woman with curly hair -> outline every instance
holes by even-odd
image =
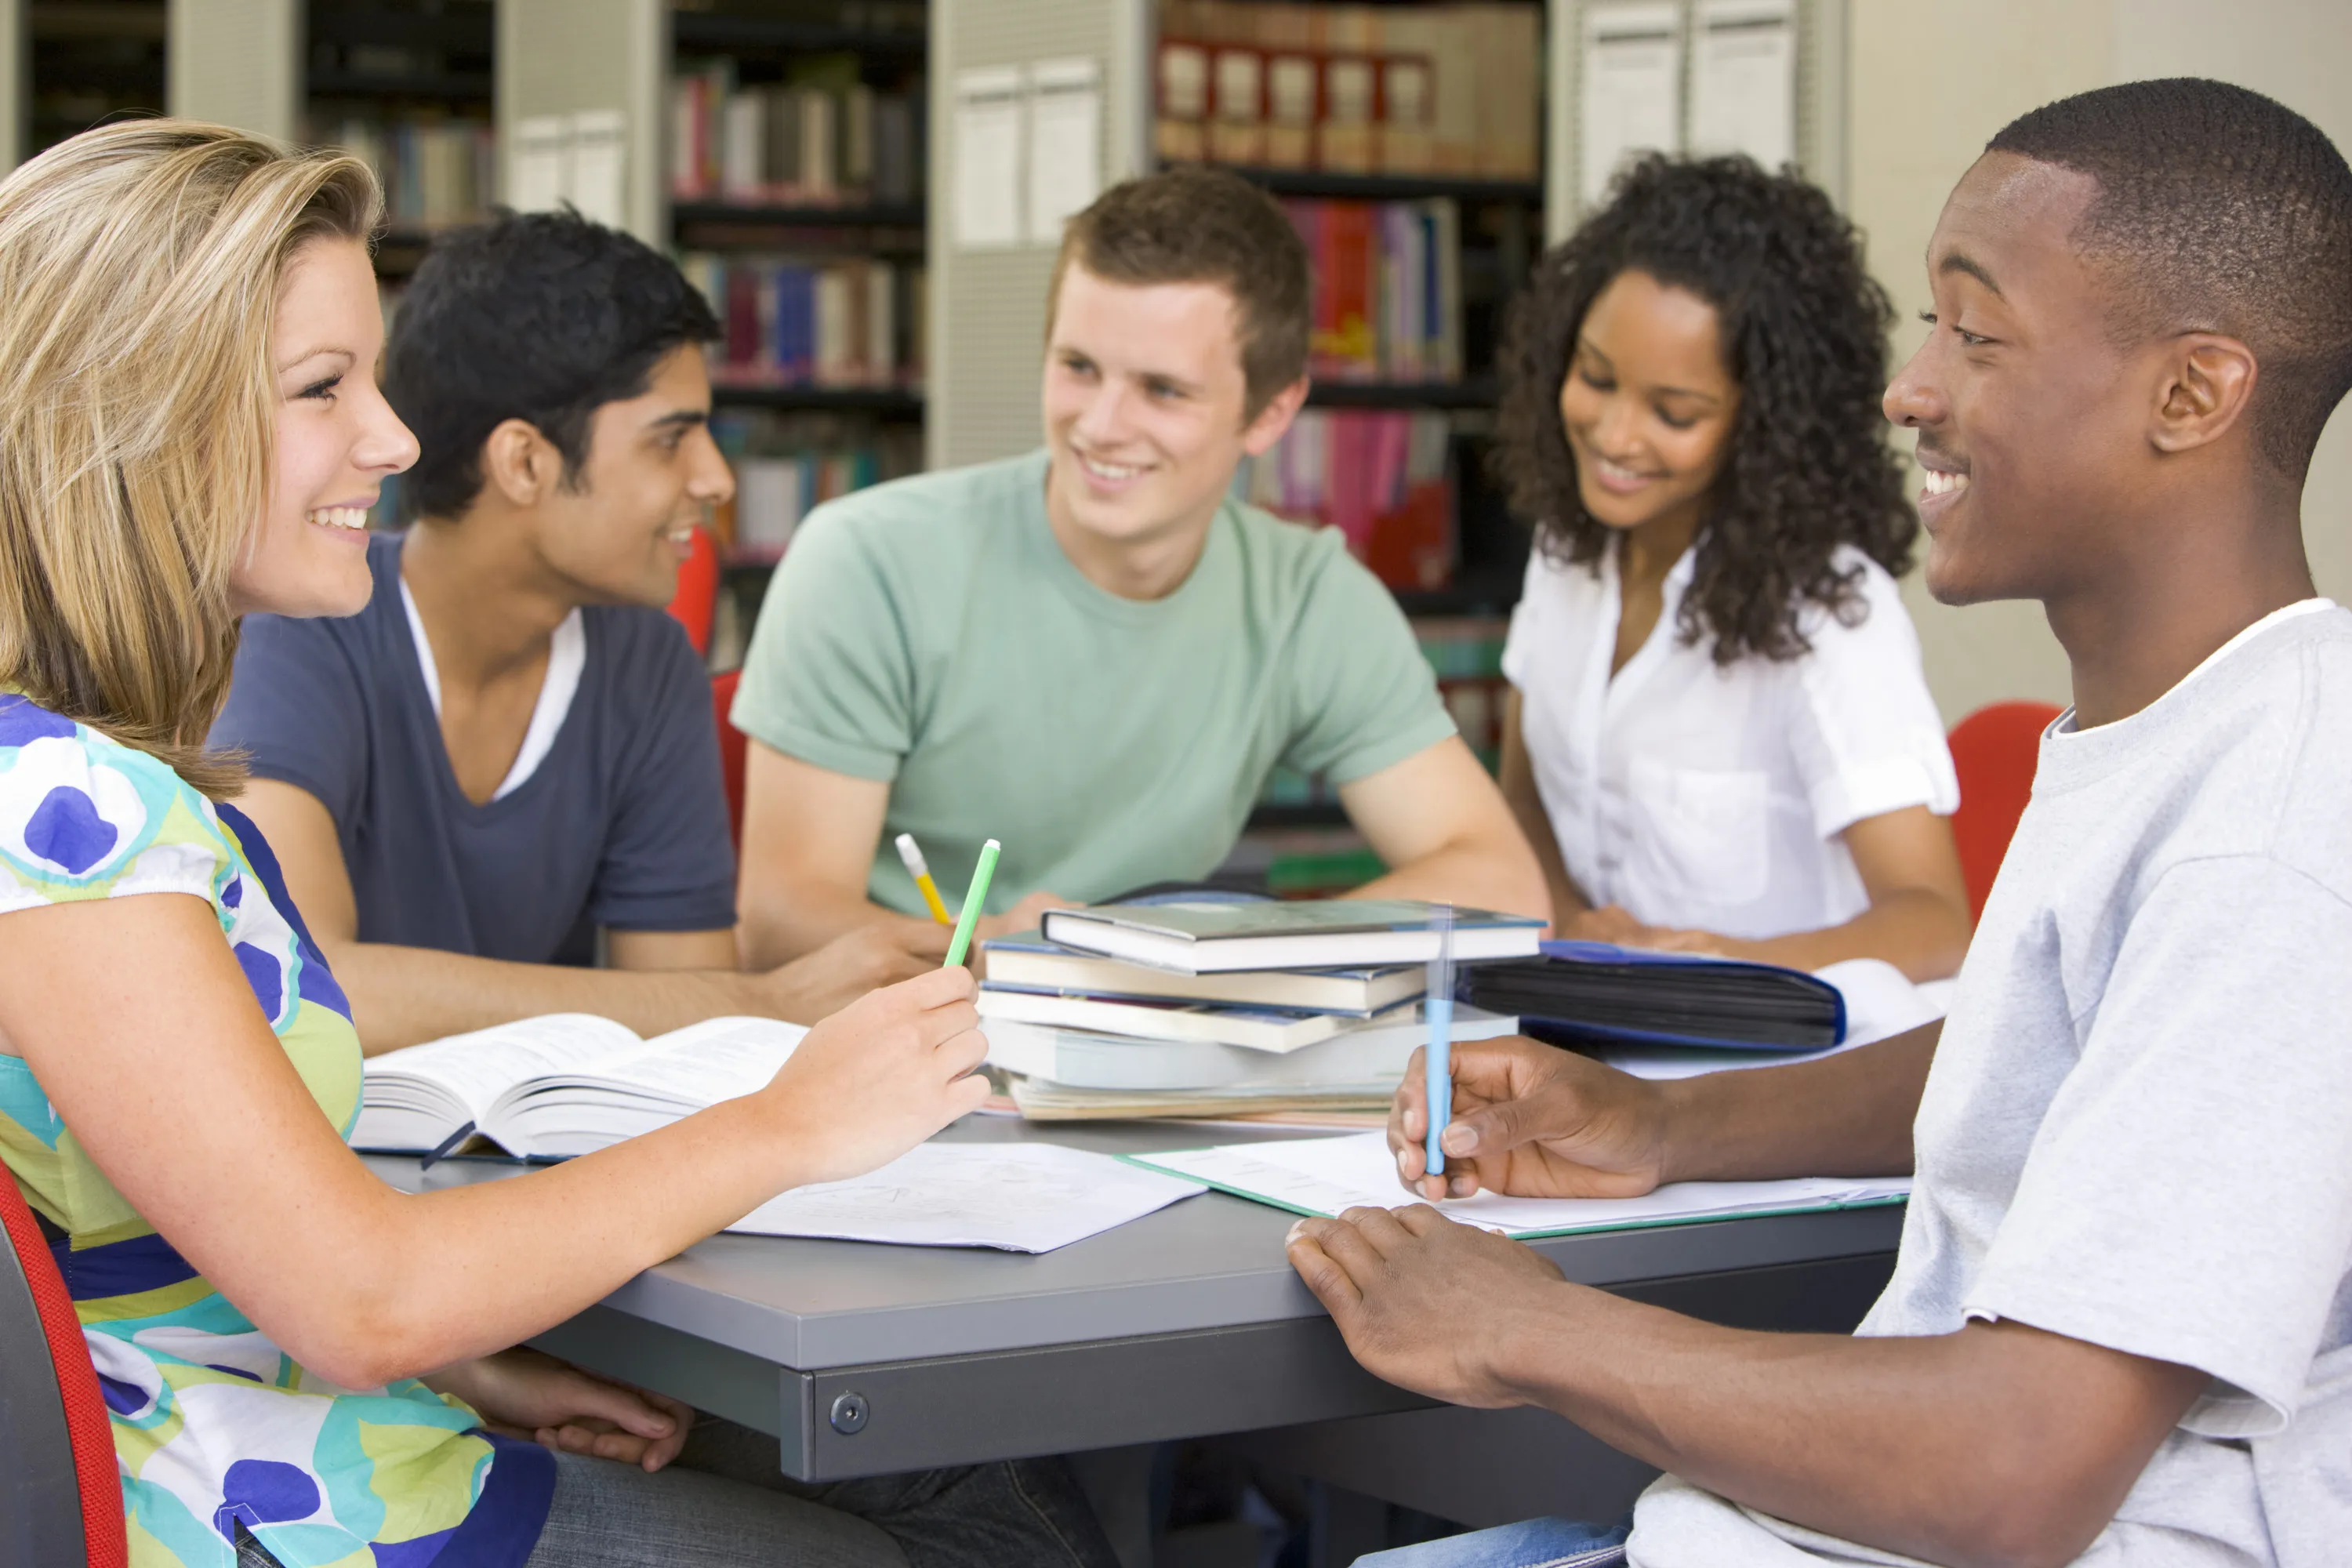
[[[1895,577],[1908,568],[1916,529],[1879,408],[1889,302],[1864,269],[1858,236],[1817,188],[1736,157],[1690,161],[1651,155],[1622,175],[1608,204],[1546,258],[1514,312],[1506,351],[1497,463],[1517,508],[1536,521],[1537,540],[1508,639],[1504,790],[1546,867],[1560,935],[1818,966],[1849,958],[1880,957],[1920,981],[1955,973],[1970,934],[1966,895],[1947,816],[1958,805],[1958,784]]]

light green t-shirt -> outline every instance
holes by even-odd
[[[1203,878],[1228,855],[1271,771],[1282,763],[1345,784],[1388,768],[1455,732],[1406,620],[1385,587],[1347,552],[1338,531],[1301,527],[1232,500],[1222,506],[1201,560],[1181,588],[1157,602],[1124,600],[1087,581],[1054,540],[1045,509],[1045,453],[892,481],[823,506],[800,527],[763,604],[731,720],[772,748],[829,771],[893,784],[868,885],[875,901],[913,914],[924,908],[891,843],[900,831],[915,835],[950,906],[958,900],[986,837],[1003,845],[988,906],[999,911],[1033,890],[1095,901],[1150,882]]]

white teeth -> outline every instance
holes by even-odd
[[[1142,471],[1141,466],[1110,464],[1080,454],[1079,459],[1088,471],[1101,478],[1113,480],[1124,480]]]
[[[1636,481],[1645,477],[1636,470],[1615,463],[1605,458],[1596,458],[1597,466],[1605,477],[1624,481]]]
[[[368,512],[367,508],[345,506],[313,509],[308,515],[308,521],[320,525],[357,531],[366,530]]]
[[[1966,474],[1924,469],[1924,490],[1927,495],[1938,496],[1967,489],[1969,481]]]

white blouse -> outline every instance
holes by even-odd
[[[1621,671],[1610,673],[1622,606],[1616,540],[1595,566],[1562,565],[1533,553],[1504,652],[1503,671],[1520,693],[1522,739],[1567,871],[1595,906],[1620,905],[1643,922],[1759,939],[1842,924],[1867,910],[1869,899],[1840,833],[1855,821],[1917,805],[1947,816],[1958,805],[1958,786],[1937,712],[1926,684],[1916,637],[1890,574],[1850,545],[1834,558],[1840,570],[1860,569],[1859,598],[1868,614],[1851,627],[1815,605],[1800,621],[1811,651],[1790,662],[1747,657],[1724,668],[1713,662],[1710,638],[1683,643],[1676,622],[1696,556],[1687,551],[1666,575],[1658,626]]]

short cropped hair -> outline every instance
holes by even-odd
[[[1304,243],[1280,205],[1262,190],[1231,172],[1203,165],[1181,165],[1116,184],[1068,222],[1048,289],[1049,322],[1063,275],[1073,261],[1106,281],[1130,286],[1202,282],[1224,287],[1236,301],[1248,417],[1255,417],[1276,394],[1307,374],[1311,318],[1311,264]]]
[[[2215,331],[2243,340],[2260,368],[2249,416],[2256,447],[2266,461],[2293,480],[2303,479],[2326,419],[2352,384],[2352,166],[2317,126],[2266,96],[2221,81],[2186,78],[2126,83],[2063,99],[2019,117],[1989,142],[1987,148],[2088,174],[2098,187],[2072,236],[2077,252],[2101,274],[2111,294],[2110,316],[2117,334],[2131,342],[2182,331]]]
[[[452,231],[434,244],[396,310],[386,347],[384,389],[389,403],[419,439],[422,456],[397,486],[401,518],[458,518],[470,509],[483,485],[480,452],[494,428],[516,417],[538,428],[562,457],[564,483],[576,488],[586,458],[591,423],[596,408],[644,394],[656,363],[677,348],[722,335],[710,306],[670,261],[635,237],[568,212],[498,215],[492,221]]]

